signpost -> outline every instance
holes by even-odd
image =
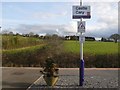
[[[79,33],[80,32],[84,33],[85,31],[85,21],[78,21],[77,23],[78,27],[77,29]]]
[[[75,6],[71,7],[73,8],[73,19],[77,19],[86,18],[91,18],[90,11],[90,6]]]
[[[85,36],[83,35],[81,35],[79,39],[80,42],[83,43],[85,42]]]
[[[81,20],[77,22],[78,24],[77,23],[78,27],[77,25],[77,31],[81,34],[79,35],[80,47],[80,60],[79,75],[79,85],[82,86],[83,86],[84,78],[84,66],[83,51],[83,44],[85,41],[85,36],[82,34],[85,33],[85,21],[82,21],[82,18],[87,19],[91,18],[90,10],[90,6],[82,6],[82,0],[80,0],[80,6],[76,5],[78,6],[74,6],[72,7],[73,13],[73,14],[72,18],[75,19],[79,19]]]

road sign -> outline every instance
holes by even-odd
[[[78,27],[77,28],[78,32],[80,32],[84,33],[85,31],[85,21],[78,21],[77,24]]]
[[[87,18],[85,19],[90,18],[91,18],[90,11],[90,6],[74,6],[72,7],[73,13],[73,17],[72,15],[73,19],[74,19]]]
[[[79,39],[80,42],[83,43],[85,42],[85,36],[83,35],[81,35]]]

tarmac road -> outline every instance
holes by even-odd
[[[46,87],[46,83],[44,83],[44,80],[40,80],[41,74],[39,73],[40,69],[40,68],[9,68],[4,67],[3,69],[2,67],[2,87],[3,89],[1,90],[27,90],[25,89],[30,90],[35,90],[32,88],[38,87],[36,88],[42,87]],[[110,87],[113,88],[117,88],[118,84],[118,69],[112,68],[114,69],[104,68],[106,69],[102,68],[103,69],[99,68],[100,69],[92,68],[85,68],[85,82],[84,86],[86,86],[83,88],[95,88],[95,87],[92,86],[96,86],[96,87],[96,88],[101,88],[102,88],[103,85],[103,89],[104,88],[108,88],[104,86],[107,85],[108,85],[109,89]],[[66,86],[72,85],[71,86],[73,85],[74,87],[74,84],[77,85],[79,84],[79,69],[77,68],[66,68],[68,69],[64,68],[65,69],[61,68],[59,74],[60,72],[60,80],[58,82],[58,87],[59,85],[61,89],[62,84],[63,86],[67,85]],[[41,90],[39,89],[34,89],[37,90]],[[100,86],[98,87],[97,86],[97,85]],[[27,88],[30,87],[30,89]],[[61,87],[60,85],[61,83]],[[34,83],[35,82],[37,83]]]
[[[22,90],[26,90],[27,88],[28,87],[37,79],[42,75],[39,73],[40,69],[38,68],[33,69],[35,68],[12,68],[8,67],[10,68],[2,68],[2,87],[3,89],[1,90],[19,90],[17,89]]]

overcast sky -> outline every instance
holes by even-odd
[[[2,2],[0,5],[2,5],[2,18],[0,18],[0,19],[2,22],[2,30],[7,30],[20,33],[26,33],[33,32],[37,34],[50,34],[67,35],[76,35],[77,31],[77,21],[79,21],[79,19],[75,20],[76,19],[72,19],[72,6],[75,5],[79,5],[79,2]],[[86,30],[85,34],[86,36],[103,37],[109,37],[111,34],[118,33],[118,3],[116,2],[83,2],[83,5],[90,5],[91,7],[91,19],[83,19],[83,21],[86,21]]]

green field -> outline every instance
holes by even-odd
[[[64,40],[56,39],[42,39],[31,37],[13,36],[3,36],[2,43],[2,65],[5,66],[15,67],[19,66],[24,67],[35,66],[40,67],[44,66],[44,63],[47,58],[48,57],[52,57],[53,60],[61,67],[68,67],[72,68],[79,67],[79,61],[80,45],[79,41]],[[118,67],[118,43],[110,42],[102,42],[90,41],[86,41],[84,44],[84,51],[85,67],[100,67]]]
[[[28,52],[28,49],[33,50],[34,47],[34,51],[35,50],[36,50],[35,48],[37,48],[42,45],[46,43],[44,40],[38,38],[30,37],[15,36],[7,35],[3,35],[2,38],[2,48],[4,52],[17,52],[21,50],[24,51],[24,50],[26,51],[27,50]],[[118,52],[118,43],[110,42],[104,42],[90,41],[86,41],[84,44],[84,53],[87,54],[100,54],[98,55],[105,54],[117,54]],[[79,53],[80,51],[80,45],[79,41],[69,41],[65,40],[67,41],[63,41],[63,45],[62,46],[64,47],[59,47],[65,51],[66,53],[70,52],[75,53]],[[55,45],[55,42],[58,43],[55,41],[56,42],[53,41]],[[52,41],[47,40],[50,42]],[[54,46],[53,47],[54,49]]]
[[[45,46],[45,44],[43,44],[39,45],[33,46],[21,48],[7,50],[2,50],[3,52],[1,53],[6,54],[11,54],[24,53],[33,53],[37,51],[38,50],[39,50]]]
[[[21,48],[27,47],[34,46],[38,45],[43,44],[43,40],[39,39],[40,38],[29,37],[17,36],[7,35],[3,35],[2,38],[2,49],[7,50]]]
[[[101,54],[99,55],[104,54],[117,54],[118,52],[118,43],[110,42],[101,42],[91,41],[93,42],[89,41],[86,41],[84,44],[84,53],[91,54]],[[79,53],[80,51],[80,45],[78,41],[64,41],[64,48],[65,52]]]

